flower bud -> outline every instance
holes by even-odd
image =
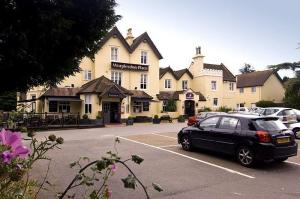
[[[37,134],[35,132],[31,131],[30,131],[27,133],[28,137],[33,137]]]
[[[64,143],[64,139],[62,137],[58,137],[56,140],[57,143],[59,144],[63,144]]]
[[[52,135],[49,135],[48,139],[53,142],[56,141],[56,136],[54,134],[50,134]]]

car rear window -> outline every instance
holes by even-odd
[[[256,123],[257,130],[262,130],[271,131],[282,130],[287,129],[285,125],[280,121],[277,119],[269,119],[263,118],[265,119],[258,119],[254,120],[255,125]]]

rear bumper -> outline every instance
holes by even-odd
[[[269,160],[273,159],[286,158],[297,155],[298,148],[298,144],[296,142],[292,145],[284,146],[276,146],[273,144],[262,143],[258,144],[255,148],[256,159],[261,160]]]

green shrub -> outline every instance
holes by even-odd
[[[198,113],[203,112],[211,112],[212,111],[209,107],[205,107],[200,109],[199,108]]]
[[[89,119],[88,115],[86,114],[85,114],[81,117],[84,119]]]
[[[176,112],[176,101],[172,99],[169,99],[167,103],[167,112]]]
[[[225,112],[228,113],[226,112],[232,111],[232,109],[225,106],[222,106],[220,107],[215,111],[220,112]]]
[[[159,118],[158,115],[154,115],[154,119],[158,119]]]
[[[258,107],[263,107],[261,108],[269,107],[273,107],[277,105],[272,101],[267,101],[263,100],[256,103],[257,108]]]

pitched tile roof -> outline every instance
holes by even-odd
[[[265,70],[263,71],[259,71],[237,75],[237,88],[250,87],[259,86],[263,86],[264,84],[271,75],[273,74],[282,82],[281,78],[279,76],[275,71],[271,70]]]
[[[185,73],[191,77],[192,79],[193,77],[193,76],[189,70],[185,68],[186,69],[183,69],[175,71],[169,66],[165,68],[160,68],[159,72],[160,80],[167,72],[171,73],[176,80],[179,80]]]
[[[120,92],[121,93],[127,95],[131,95],[132,93],[128,90],[110,80],[104,76],[102,76],[89,82],[83,85],[82,86],[78,92],[78,94],[87,93],[94,93],[101,94],[107,92],[107,90],[113,87],[117,88]]]
[[[162,56],[153,42],[147,32],[145,32],[136,38],[134,40],[131,46],[129,45],[123,36],[120,32],[117,27],[114,27],[111,31],[107,33],[107,34],[101,41],[99,47],[100,49],[111,37],[115,37],[118,38],[127,50],[129,53],[133,53],[140,44],[141,43],[145,41],[147,42],[155,54],[159,59],[160,59],[164,58]]]
[[[76,97],[78,92],[80,88],[67,88],[51,87],[53,88],[49,88],[41,97],[54,97],[52,96],[59,97]]]
[[[217,70],[222,70],[223,72],[223,81],[228,81],[235,82],[236,80],[235,76],[230,72],[226,66],[222,63],[220,65],[214,64],[210,64],[204,63],[204,68],[208,69]]]
[[[130,90],[130,91],[132,94],[131,98],[138,99],[148,99],[150,100],[154,98],[145,92],[140,90]]]
[[[157,93],[157,98],[160,100],[167,100],[171,99],[175,100],[179,100],[179,95],[184,93],[185,91],[183,90],[181,91],[160,91],[158,95]],[[206,99],[202,93],[200,92],[193,92],[198,95],[199,95],[199,101],[206,101]]]

